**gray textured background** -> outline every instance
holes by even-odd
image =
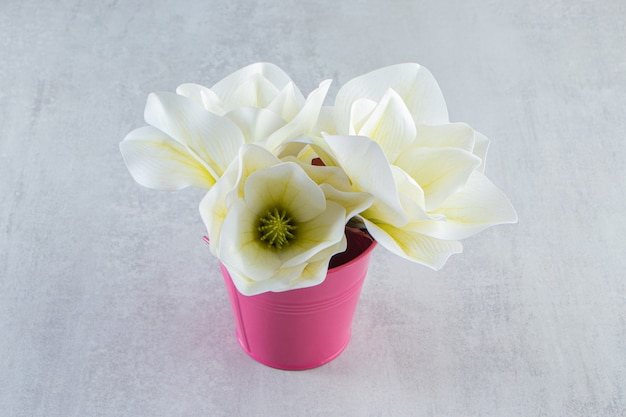
[[[625,180],[626,176],[626,3],[622,1],[345,1],[129,1],[1,1],[0,10],[0,416],[336,416],[626,416]],[[236,344],[232,317],[217,265],[200,239],[204,230],[196,208],[202,194],[194,190],[165,194],[136,186],[124,166],[117,145],[128,131],[141,125],[146,94],[190,81],[209,85],[242,66],[261,60],[281,65],[306,93],[327,77],[335,78],[331,96],[343,82],[370,69],[401,62],[419,62],[433,71],[447,99],[452,121],[465,121],[492,139],[486,174],[510,197],[520,216],[519,224],[496,227],[465,241],[465,250],[437,273],[402,260],[379,248],[375,250],[347,350],[330,365],[304,372],[281,372],[253,362]]]

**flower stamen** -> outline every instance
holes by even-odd
[[[272,211],[268,210],[265,216],[259,219],[260,223],[258,230],[260,233],[260,239],[265,242],[271,247],[277,249],[281,249],[285,246],[290,244],[291,240],[295,237],[294,233],[296,228],[291,217],[287,215],[286,211],[275,208]]]

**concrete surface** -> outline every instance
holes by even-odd
[[[626,190],[626,4],[622,1],[367,1],[138,1],[2,1],[0,11],[0,416],[61,416],[626,416],[626,211],[624,205]],[[446,96],[452,121],[465,121],[492,139],[486,174],[511,198],[520,218],[519,224],[496,227],[465,241],[465,253],[453,257],[439,273],[402,260],[376,248],[347,350],[332,363],[308,372],[283,372],[253,362],[236,344],[233,321],[218,268],[201,239],[203,226],[197,211],[200,192],[161,193],[135,185],[124,166],[117,145],[127,132],[141,125],[146,94],[190,81],[209,85],[238,68],[256,61],[270,61],[284,68],[306,93],[325,77],[335,78],[331,96],[343,82],[370,69],[401,62],[418,62],[431,69]]]

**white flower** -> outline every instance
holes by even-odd
[[[144,115],[146,122],[151,125],[134,130],[128,134],[120,144],[120,149],[130,173],[137,182],[145,187],[163,190],[176,190],[191,186],[208,189],[218,180],[232,160],[236,157],[239,148],[244,142],[244,137],[237,125],[225,118],[212,114],[188,98],[171,93],[152,93],[148,97]]]
[[[239,126],[244,135],[246,143],[254,143],[261,144],[269,150],[274,151],[287,141],[306,134],[316,125],[320,110],[331,82],[330,80],[323,81],[306,99],[286,73],[275,65],[267,63],[255,63],[233,73],[209,88],[195,84],[182,84],[177,89],[178,94],[189,97],[214,114],[222,115],[231,120]]]
[[[370,205],[373,199],[370,195],[352,191],[347,179],[340,169],[329,167],[304,167],[297,160],[282,161],[261,147],[252,144],[243,146],[237,159],[201,202],[200,211],[211,241],[211,250],[227,268],[237,288],[242,294],[251,295],[269,291],[283,291],[315,285],[324,281],[331,256],[346,249],[344,230],[347,219]]]
[[[426,69],[416,64],[403,64],[377,70],[349,81],[339,90],[334,109],[335,135],[327,136],[318,142],[332,160],[326,163],[339,165],[352,181],[355,190],[372,193],[376,198],[374,204],[360,215],[368,230],[379,243],[393,252],[408,259],[439,269],[451,254],[462,252],[462,245],[456,240],[468,237],[492,225],[515,222],[517,215],[507,198],[483,174],[488,140],[463,123],[449,123],[445,102],[436,81]]]
[[[324,81],[305,98],[293,82],[278,66],[259,62],[239,70],[209,88],[194,84],[181,84],[175,93],[153,93],[148,96],[144,117],[149,126],[131,131],[120,145],[127,167],[137,182],[152,189],[175,190],[190,186],[210,189],[199,207],[211,241],[211,250],[227,267],[237,288],[244,294],[286,290],[316,285],[324,279],[331,255],[345,249],[344,226],[349,219],[362,224],[381,245],[401,256],[439,270],[451,254],[462,252],[461,240],[496,224],[517,222],[517,214],[504,194],[483,174],[489,141],[466,124],[449,122],[445,100],[432,74],[418,64],[402,64],[376,70],[350,80],[338,92],[334,107],[322,107],[331,80]],[[326,166],[312,166],[311,161],[319,156]]]
[[[153,93],[148,96],[144,117],[149,125],[130,132],[119,146],[132,177],[140,184],[150,188],[165,190],[176,190],[191,186],[208,189],[213,186],[236,156],[241,145],[245,143],[258,143],[273,151],[277,150],[288,141],[307,134],[316,125],[320,110],[330,84],[330,80],[325,81],[305,99],[300,91],[282,70],[271,64],[257,63],[237,71],[216,84],[211,89],[194,84],[184,84],[178,87],[177,93]]]

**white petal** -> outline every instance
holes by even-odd
[[[312,142],[308,145],[311,147],[307,151],[306,147],[301,149],[301,154],[298,154],[298,158],[302,161],[308,161],[308,163],[312,164],[315,158],[319,158],[322,162],[323,166],[334,167],[339,167],[336,157],[332,156],[332,151],[330,147],[327,143],[327,138],[336,136],[334,135],[327,135],[323,133],[321,137],[311,136],[306,138]],[[283,149],[290,147],[289,142]],[[299,142],[298,138],[292,142]],[[342,168],[338,168],[343,172],[345,172]]]
[[[153,127],[147,126],[130,132],[120,144],[120,149],[122,153],[127,167],[133,177],[137,182],[145,187],[162,190],[178,190],[190,186],[209,189],[216,181],[205,165],[193,156],[187,148]]]
[[[320,137],[322,133],[331,134],[336,134],[335,120],[334,119],[333,108],[330,106],[323,106],[320,110],[317,122],[311,129],[308,134]]]
[[[201,105],[208,111],[217,115],[223,115],[224,111],[221,105],[221,101],[213,91],[206,87],[197,84],[187,83],[177,87],[176,92],[178,94],[189,98]]]
[[[252,144],[246,144],[241,147],[238,155],[236,167],[237,169],[237,177],[236,184],[232,191],[228,197],[229,199],[236,198],[244,198],[244,187],[248,177],[253,173],[272,166],[276,165],[281,162],[279,159],[270,152],[260,146]],[[227,169],[230,170],[231,166]]]
[[[489,141],[487,137],[481,133],[475,131],[475,142],[473,150],[474,155],[475,155],[481,159],[481,163],[477,169],[480,172],[484,173],[489,144]]]
[[[321,261],[329,260],[334,255],[346,251],[348,242],[346,235],[345,227],[342,233],[341,240],[334,244],[319,252],[307,260],[307,263],[315,263]]]
[[[416,129],[412,117],[402,99],[395,91],[389,89],[358,132],[358,135],[370,137],[376,141],[381,147],[390,162],[395,161],[399,154],[415,139]]]
[[[205,162],[215,178],[219,177],[237,154],[239,148],[244,142],[243,135],[237,126],[231,121],[208,112],[188,98],[173,93],[151,93],[148,98],[145,110],[145,120],[150,124],[186,146]]]
[[[237,177],[238,168],[236,162],[228,168],[224,174],[209,191],[200,202],[199,209],[201,217],[205,225],[210,242],[209,246],[212,254],[217,256],[221,227],[228,213],[227,199],[226,198],[235,185]]]
[[[374,223],[364,218],[367,229],[374,239],[382,246],[397,255],[417,263],[425,265],[437,270],[441,268],[452,254],[458,253],[462,253],[462,246],[460,242],[452,240],[443,240],[421,234],[421,233],[394,227],[388,224]]]
[[[392,171],[394,175],[394,179],[400,195],[401,202],[405,212],[409,215],[409,221],[419,221],[430,220],[431,218],[425,211],[425,199],[424,192],[417,182],[412,178],[403,170],[396,166],[392,166]]]
[[[306,174],[296,163],[286,162],[275,166],[251,173],[244,186],[244,197],[248,206],[258,208],[260,214],[264,214],[263,211],[272,209],[276,207],[283,209],[298,223],[307,221],[318,215],[326,209],[325,197],[322,191]]]
[[[279,115],[283,120],[291,120],[298,113],[305,103],[305,99],[300,91],[295,86],[292,82],[289,82],[271,102],[267,107],[267,109],[272,111]]]
[[[286,141],[307,133],[316,125],[320,111],[331,83],[331,80],[326,80],[321,83],[317,89],[310,93],[304,105],[295,117],[284,126],[272,134],[268,139],[266,146],[269,150],[274,150],[278,148]]]
[[[284,291],[292,288],[308,286],[321,282],[325,275],[320,268],[325,259],[329,260],[332,255],[345,249],[344,224],[340,221],[345,218],[345,211],[337,204],[329,202],[329,209],[312,221],[299,225],[298,234],[292,245],[284,247],[279,251],[272,249],[260,240],[256,227],[257,216],[245,206],[244,200],[237,200],[232,205],[222,226],[218,256],[229,271],[237,288],[244,294],[249,295],[267,291]]]
[[[283,158],[283,160],[297,163],[307,174],[323,191],[328,201],[333,201],[341,205],[347,211],[346,220],[347,220],[370,207],[374,200],[374,196],[366,192],[357,192],[353,190],[348,179],[345,174],[340,168],[332,166],[315,166],[304,162],[292,157]]]
[[[220,239],[221,227],[229,211],[229,206],[233,201],[244,198],[244,184],[251,173],[276,165],[281,161],[263,148],[256,145],[243,145],[238,156],[229,166],[222,176],[200,202],[200,214],[205,224],[210,241],[210,248],[213,254],[217,255]]]
[[[472,152],[475,144],[475,131],[468,125],[464,123],[450,123],[437,126],[421,125],[417,126],[416,138],[414,146],[435,148],[444,147],[457,148]]]
[[[259,143],[265,140],[272,133],[285,125],[285,121],[275,113],[269,110],[249,107],[242,107],[229,112],[225,116],[239,126],[246,143]]]
[[[289,76],[280,68],[273,64],[260,62],[250,65],[234,72],[223,79],[211,87],[211,90],[223,99],[229,97],[242,84],[248,79],[256,75],[260,75],[265,78],[279,90],[282,90],[291,80]]]
[[[342,169],[335,166],[319,166],[311,165],[310,161],[306,162],[300,160],[294,157],[285,157],[282,161],[296,162],[314,182],[320,186],[326,197],[326,200],[333,201],[341,205],[346,211],[346,221],[370,207],[374,201],[374,196],[366,192],[358,192],[353,190],[350,181]]]
[[[324,184],[328,184],[337,189],[343,191],[353,191],[349,179],[341,168],[334,166],[320,166],[312,165],[309,160],[306,162],[298,158],[291,156],[287,156],[280,159],[286,162],[293,162],[298,164],[316,184],[320,185]]]
[[[434,224],[426,224],[422,230],[430,235],[446,239],[463,239],[473,235],[493,225],[517,222],[517,214],[506,196],[483,174],[478,171],[474,171],[469,178],[464,188],[451,196],[435,211],[444,215],[447,221]]]
[[[334,254],[345,251],[347,242],[344,236],[341,241],[323,250],[305,262],[292,267],[282,267],[276,271],[274,275],[263,281],[256,281],[237,271],[237,278],[233,277],[233,281],[241,293],[247,295],[253,295],[269,291],[276,292],[280,292],[294,289],[310,287],[323,282],[327,275],[329,262]]]
[[[305,137],[301,137],[284,143],[279,149],[273,152],[282,160],[285,161],[291,158],[297,158],[299,162],[311,164],[312,160],[319,157],[310,147],[308,143],[302,141],[301,139],[306,139]]]
[[[479,158],[469,152],[454,148],[411,148],[402,154],[395,163],[409,174],[423,189],[426,201],[426,211],[434,210],[447,198],[455,192],[462,188],[470,174],[481,162]]]
[[[261,281],[257,281],[239,271],[229,269],[230,274],[236,287],[241,294],[249,296],[255,295],[267,292],[281,292],[293,289],[292,282],[298,282],[298,279],[302,276],[307,264],[301,264],[291,268],[282,268],[277,270],[273,276]]]
[[[347,241],[345,237],[338,243],[322,251],[317,255],[306,263],[306,266],[298,277],[290,282],[289,289],[307,288],[322,283],[327,276],[329,263],[333,255],[345,251],[347,246]]]
[[[368,209],[374,203],[374,197],[372,194],[364,192],[357,192],[351,191],[347,192],[341,191],[328,184],[321,184],[320,188],[324,191],[327,201],[331,201],[340,204],[346,211],[346,221],[364,211]]]
[[[279,90],[263,76],[255,74],[240,85],[228,96],[222,99],[223,107],[227,112],[240,107],[245,107],[264,108],[268,106],[275,97],[279,94]]]
[[[304,262],[313,257],[321,251],[340,242],[344,238],[346,219],[346,213],[343,207],[336,203],[329,201],[325,210],[316,217],[305,222],[299,223],[295,232],[296,236],[291,243],[280,251],[278,253],[283,262],[283,267],[291,267]]]
[[[227,216],[222,224],[219,240],[218,257],[228,268],[239,272],[256,281],[263,281],[273,276],[284,262],[276,255],[276,251],[260,240],[258,229],[258,214],[248,208],[243,200],[235,200],[229,207]]]
[[[425,68],[417,64],[400,64],[379,69],[365,74],[348,81],[338,92],[335,103],[338,132],[347,132],[350,115],[351,106],[354,101],[360,98],[366,98],[378,102],[389,88],[395,90],[402,98],[406,104],[416,124],[442,124],[448,122],[448,115],[444,98],[438,85],[431,73]]]
[[[202,99],[201,90],[210,90],[206,87],[198,84],[192,83],[186,83],[179,85],[176,89],[176,94],[189,98],[196,102],[198,104],[202,105]]]
[[[342,134],[357,135],[374,110],[377,106],[377,102],[369,99],[356,99],[352,105],[350,111],[350,122],[349,131],[339,133]]]
[[[358,136],[324,136],[324,147],[330,151],[338,165],[343,169],[351,181],[355,190],[371,193],[376,199],[372,207],[368,209],[371,215],[399,225],[405,223],[408,219],[402,207],[390,166],[382,150],[378,144],[369,138]]]

